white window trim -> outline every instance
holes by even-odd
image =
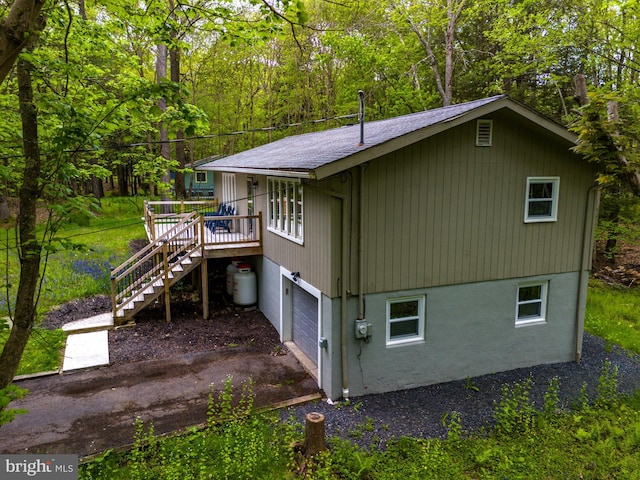
[[[547,304],[549,281],[537,281],[535,282],[528,282],[519,284],[516,293],[515,325],[517,327],[544,324],[546,324]],[[540,316],[533,317],[519,318],[519,306],[536,302],[541,302]],[[540,285],[541,289],[540,299],[520,302],[519,298],[519,293],[521,288],[531,287]]]
[[[554,222],[557,221],[557,216],[559,195],[560,177],[556,176],[551,177],[527,177],[525,193],[524,223]],[[552,203],[551,208],[551,216],[529,216],[529,204],[531,200],[529,197],[530,185],[534,183],[553,183],[553,190],[551,200]]]
[[[394,298],[387,299],[386,304],[386,315],[385,319],[386,323],[386,346],[391,347],[408,345],[418,343],[423,343],[425,340],[425,311],[426,297],[422,295],[415,296]],[[400,321],[403,319],[390,319],[390,306],[394,303],[400,303],[418,300],[418,334],[414,336],[394,339],[391,338],[391,330],[390,326],[393,321]],[[405,320],[410,318],[414,317],[406,317]]]
[[[268,200],[267,230],[275,234],[283,237],[300,244],[304,244],[304,192],[300,180],[280,177],[268,177],[267,182]],[[292,197],[282,194],[290,191],[294,193]],[[275,185],[279,187],[275,196]]]
[[[208,172],[206,171],[194,171],[195,181],[195,183],[200,183],[200,184],[209,182],[208,181]],[[198,180],[199,173],[200,174],[204,174],[205,178],[205,180]]]

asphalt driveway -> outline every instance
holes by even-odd
[[[319,393],[316,382],[304,370],[291,353],[277,356],[238,349],[230,351],[186,354],[161,360],[145,361],[62,375],[56,375],[19,381],[18,385],[31,391],[25,398],[11,403],[11,408],[26,408],[30,413],[18,416],[12,423],[0,427],[0,453],[68,453],[83,456],[132,443],[135,417],[140,416],[144,422],[152,421],[156,435],[199,424],[206,420],[207,401],[211,384],[218,391],[222,389],[227,376],[231,375],[236,386],[252,377],[256,406],[260,407]]]

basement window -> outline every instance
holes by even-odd
[[[532,283],[522,284],[518,286],[518,291],[516,305],[516,317],[515,322],[516,326],[520,326],[543,323],[546,323],[546,309],[548,282]]]
[[[424,341],[425,323],[425,296],[417,296],[393,299],[387,300],[386,313],[387,322],[386,346],[393,346]]]
[[[493,121],[488,119],[477,119],[476,138],[476,146],[487,147],[492,146],[492,129]]]

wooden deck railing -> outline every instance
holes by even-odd
[[[111,272],[112,296],[112,306],[115,319],[123,309],[136,300],[147,287],[153,289],[160,279],[164,289],[169,289],[168,276],[172,265],[179,261],[183,257],[199,254],[201,259],[203,245],[201,240],[203,231],[201,217],[195,212],[183,216],[154,241],[139,251]]]
[[[184,215],[195,212],[202,216],[205,228],[203,239],[205,248],[222,248],[227,245],[231,248],[240,247],[244,244],[262,245],[262,214],[252,215],[238,215],[220,216],[215,214],[219,206],[218,202],[200,201],[146,201],[144,210],[145,226],[151,242],[155,241],[167,230],[173,227]]]
[[[157,232],[165,229],[161,228],[152,228],[165,224],[169,226],[178,222],[180,215],[187,214],[195,212],[206,217],[212,215],[218,210],[219,203],[216,199],[211,201],[144,201],[144,220],[151,241],[155,240]]]

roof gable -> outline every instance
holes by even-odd
[[[526,118],[545,130],[575,144],[575,137],[563,127],[529,108],[503,95],[382,120],[364,123],[364,143],[360,144],[360,125],[355,125],[316,132],[291,136],[205,164],[200,169],[245,172],[322,179],[383,155],[474,119],[501,109],[506,108]]]

